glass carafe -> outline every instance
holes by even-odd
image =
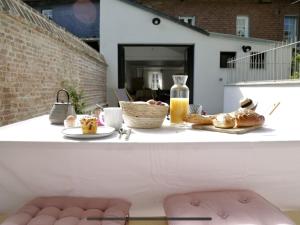
[[[184,119],[188,113],[189,109],[189,89],[186,85],[186,83],[188,76],[186,75],[173,75],[173,78],[174,84],[171,88],[170,95],[170,109],[171,123],[180,124],[184,122]]]

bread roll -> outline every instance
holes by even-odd
[[[246,127],[259,126],[263,125],[265,120],[264,116],[260,115],[254,111],[249,109],[242,109],[244,110],[240,110],[235,113],[236,123],[236,127],[240,128],[241,127]]]
[[[189,114],[185,117],[184,121],[187,122],[195,124],[204,125],[212,125],[213,122],[211,121],[216,117],[212,115],[207,115],[193,114]]]
[[[149,100],[146,102],[152,105],[155,105],[156,103],[156,101],[152,99],[150,100]]]
[[[64,122],[65,123],[65,127],[75,127],[76,121],[76,117],[73,115],[69,115]]]
[[[213,125],[218,128],[229,129],[235,127],[235,118],[233,117],[229,114],[219,114],[219,116],[218,114],[214,120],[213,118]]]

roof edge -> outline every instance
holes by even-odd
[[[231,34],[220,33],[216,32],[210,32],[211,36],[214,37],[218,37],[229,38],[233,39],[249,41],[256,42],[274,43],[279,43],[280,41],[271,40],[267,39],[260,38],[248,37],[243,37]]]
[[[147,11],[165,19],[169,20],[173,22],[188,28],[201,33],[208,36],[210,35],[210,33],[204,29],[201,28],[197,26],[193,26],[187,23],[183,22],[176,18],[168,15],[162,12],[146,6],[139,3],[134,0],[118,0],[120,1],[128,4],[141,9]]]

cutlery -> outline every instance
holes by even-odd
[[[121,128],[118,130],[119,134],[119,139],[121,139],[123,134],[126,134],[127,132],[125,129]]]
[[[131,134],[131,129],[128,129],[126,132],[125,140],[128,141]]]

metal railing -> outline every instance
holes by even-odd
[[[228,60],[227,65],[228,70],[226,83],[229,84],[245,83],[254,82],[268,82],[291,81],[300,81],[300,41],[296,42],[290,43],[285,42],[278,44],[273,48],[264,51],[258,52],[249,52],[246,57],[234,58]]]

